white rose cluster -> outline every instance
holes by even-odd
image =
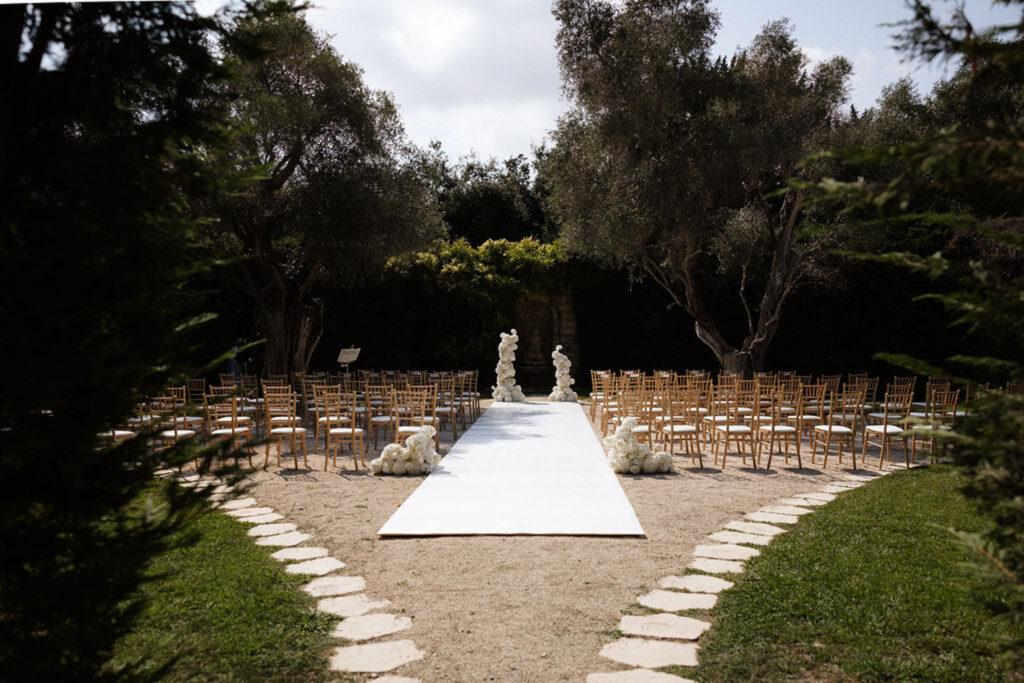
[[[553,388],[552,392],[549,396],[549,400],[555,402],[577,402],[577,395],[570,387],[574,384],[574,380],[570,375],[571,362],[565,354],[561,353],[562,345],[557,345],[555,349],[552,353],[553,362],[555,369],[556,384]]]
[[[396,475],[429,473],[441,460],[441,456],[435,449],[434,437],[436,432],[432,426],[427,425],[420,428],[418,432],[407,438],[404,446],[397,444],[391,444],[385,447],[380,456],[369,463],[369,469],[374,474],[392,474]]]
[[[660,446],[654,451],[647,445],[639,442],[636,436],[632,433],[632,429],[637,426],[638,420],[633,417],[625,418],[613,435],[604,439],[604,445],[608,452],[608,458],[609,464],[615,473],[650,474],[674,471],[671,454],[661,450]]]
[[[515,370],[513,364],[519,338],[516,330],[512,328],[511,333],[501,333],[501,341],[498,348],[499,361],[496,367],[497,386],[492,387],[492,396],[495,402],[520,402],[525,401],[525,396],[520,386],[515,383]]]

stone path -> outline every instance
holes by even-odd
[[[725,525],[725,529],[711,534],[708,539],[712,543],[698,545],[687,574],[659,579],[659,588],[637,597],[636,604],[658,613],[642,616],[626,615],[621,618],[618,629],[624,636],[604,646],[599,653],[602,657],[634,668],[622,671],[591,673],[586,683],[652,683],[690,680],[654,670],[668,666],[697,667],[699,646],[694,642],[712,625],[701,617],[716,604],[719,594],[735,585],[729,578],[744,571],[744,562],[759,555],[762,548],[787,529],[780,525],[794,525],[803,516],[836,499],[837,495],[851,490],[899,468],[891,467],[871,476],[851,475],[829,482],[819,490],[782,499]]]
[[[164,472],[162,476],[177,477],[183,486],[194,488],[216,487],[210,498],[216,508],[240,522],[253,525],[246,532],[259,545],[282,548],[270,556],[285,563],[285,573],[314,577],[302,590],[318,600],[317,610],[343,618],[335,626],[332,636],[349,644],[337,646],[330,654],[330,670],[348,673],[378,674],[392,671],[404,665],[424,658],[426,653],[416,647],[412,640],[379,640],[411,628],[412,620],[407,617],[377,612],[390,606],[387,600],[374,601],[365,594],[366,583],[363,577],[335,573],[346,567],[345,562],[330,556],[327,548],[300,545],[310,539],[310,535],[299,532],[295,524],[284,521],[284,516],[267,507],[258,507],[255,498],[232,498],[233,491],[217,478]],[[384,676],[372,679],[384,683],[419,683],[418,679],[395,676]]]

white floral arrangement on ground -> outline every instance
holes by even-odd
[[[637,426],[638,419],[628,416],[616,430],[614,434],[604,439],[604,445],[608,452],[607,456],[609,464],[615,473],[646,474],[653,474],[673,471],[672,455],[660,449],[660,445],[656,450],[652,450],[648,445],[640,443],[631,430]]]
[[[440,454],[436,451],[434,437],[437,431],[431,426],[427,425],[420,428],[418,432],[407,438],[404,446],[397,444],[390,444],[384,448],[380,456],[369,463],[369,468],[372,474],[391,474],[396,475],[429,473],[441,460]]]
[[[495,402],[520,402],[525,401],[525,396],[520,386],[515,383],[515,370],[513,364],[519,338],[516,330],[512,328],[511,333],[501,333],[501,341],[498,348],[499,361],[496,367],[497,386],[492,387],[492,397]]]
[[[553,362],[555,369],[556,384],[553,388],[552,392],[549,396],[549,400],[555,402],[577,402],[577,395],[570,387],[576,382],[570,375],[571,362],[565,354],[561,353],[562,345],[557,345],[555,349],[552,353]]]

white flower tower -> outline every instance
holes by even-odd
[[[510,333],[501,333],[501,341],[498,348],[499,361],[496,367],[497,386],[492,387],[492,396],[495,402],[520,402],[525,401],[525,397],[520,386],[515,384],[515,370],[513,364],[519,338],[514,327]]]
[[[555,349],[552,353],[553,362],[555,369],[555,374],[556,384],[553,388],[552,392],[549,396],[549,400],[553,402],[577,402],[577,395],[570,387],[574,384],[574,380],[570,375],[570,370],[571,362],[565,354],[561,353],[562,345],[557,345]]]

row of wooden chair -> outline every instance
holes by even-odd
[[[621,375],[601,374],[594,378],[597,398],[590,403],[604,435],[628,416],[640,420],[634,431],[651,445],[661,442],[673,453],[677,445],[703,462],[703,448],[711,447],[716,465],[734,447],[745,464],[748,453],[755,467],[760,465],[762,452],[768,453],[767,467],[779,447],[788,464],[791,450],[802,468],[801,444],[806,437],[811,448],[811,463],[822,448],[822,467],[826,466],[833,443],[840,463],[846,446],[853,458],[858,434],[862,438],[862,463],[872,438],[880,442],[883,457],[891,457],[892,438],[911,438],[908,464],[916,446],[926,442],[933,452],[935,447],[934,437],[925,433],[963,413],[957,407],[960,392],[932,390],[922,410],[912,410],[912,382],[895,382],[887,386],[885,398],[876,413],[866,400],[870,384],[856,381],[843,385],[840,391],[830,391],[827,383],[804,384],[796,378],[773,381],[720,377],[717,386],[707,379],[692,375],[677,384],[659,383],[651,378],[627,373]],[[922,423],[917,426],[908,423],[909,419]]]

